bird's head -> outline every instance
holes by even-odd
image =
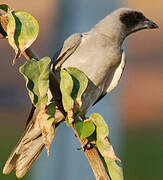
[[[142,12],[135,10],[137,9],[125,8],[121,8],[114,11],[108,15],[96,25],[93,29],[99,33],[107,36],[112,39],[116,42],[116,40],[119,44],[123,44],[122,43],[125,38],[125,37],[134,32],[139,31],[145,29],[151,29],[158,28],[158,25],[156,24],[151,20],[145,17]]]
[[[119,13],[118,13],[119,15],[118,16],[124,32],[125,32],[127,36],[128,35],[134,32],[139,31],[145,29],[153,29],[158,28],[158,25],[151,20],[144,16],[144,14],[139,11],[138,11],[134,9],[121,8],[120,10],[119,8]]]

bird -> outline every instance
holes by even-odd
[[[53,69],[57,72],[58,68],[76,67],[85,73],[88,78],[88,86],[82,96],[82,105],[81,109],[86,112],[95,104],[116,87],[119,81],[124,70],[126,59],[126,55],[122,47],[123,42],[127,36],[135,32],[145,29],[155,29],[159,26],[151,20],[144,16],[144,14],[138,10],[130,8],[119,8],[109,14],[105,17],[92,28],[87,32],[74,34],[67,38],[63,44],[59,55],[55,56],[55,62],[53,65]],[[41,152],[45,145],[44,146],[41,130],[37,122],[37,116],[40,111],[33,106],[26,125],[25,130],[20,140],[11,154],[8,159],[3,169],[3,174],[9,174],[12,170],[16,170],[16,176],[19,178],[23,177],[30,168],[32,164]],[[59,111],[57,115],[57,119],[62,115]]]

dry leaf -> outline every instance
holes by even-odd
[[[40,111],[37,118],[38,118],[38,123],[42,131],[43,139],[43,141],[47,150],[48,157],[50,152],[50,147],[54,137],[54,129],[52,124],[53,124],[54,119],[52,118],[49,119],[49,115],[45,112],[47,111],[40,110]]]
[[[103,140],[104,143],[105,141],[105,144],[103,144],[103,151],[101,151],[101,153],[103,157],[107,157],[113,159],[114,160],[118,160],[120,163],[121,161],[115,154],[113,147],[110,143],[107,137],[106,136]]]

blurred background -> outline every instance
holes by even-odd
[[[106,15],[110,12],[120,7],[130,7],[138,9],[160,26],[159,30],[142,31],[134,34],[127,38],[123,46],[127,54],[127,63],[126,68],[118,87],[93,108],[90,113],[95,112],[101,113],[109,124],[111,141],[117,154],[122,159],[124,171],[125,180],[142,180],[146,179],[151,180],[155,179],[159,180],[163,179],[163,173],[162,169],[163,159],[163,85],[163,62],[162,60],[163,56],[162,52],[163,46],[163,14],[162,12],[163,2],[160,0],[155,1],[151,0],[127,0],[123,1],[119,0],[79,0],[38,0],[40,1],[24,0],[19,1],[13,0],[5,0],[0,3],[6,3],[15,10],[24,10],[32,14],[38,21],[40,25],[40,32],[38,37],[33,46],[40,56],[53,56],[55,51],[60,48],[64,40],[73,33],[87,31]],[[15,66],[12,66],[12,60],[14,56],[14,52],[5,39],[1,39],[0,42],[0,135],[0,180],[16,180],[15,174],[7,175],[2,175],[2,169],[11,151],[17,142],[24,128],[24,125],[31,107],[25,86],[25,81],[18,71],[18,67],[24,62],[24,58],[20,58]],[[80,146],[71,129],[62,124],[55,136],[55,141],[52,145],[51,153],[48,159],[45,150],[39,157],[23,180],[54,180],[52,179],[67,180],[88,180],[95,179],[86,159],[81,151],[75,150]]]

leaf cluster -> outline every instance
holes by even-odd
[[[5,29],[7,34],[7,38],[9,43],[15,51],[15,56],[13,60],[13,64],[14,64],[17,58],[21,56],[21,55],[27,48],[31,46],[31,45],[36,39],[38,35],[39,31],[39,25],[37,21],[33,16],[28,13],[24,11],[17,11],[11,10],[9,6],[5,4],[1,4],[0,7],[0,9],[6,12],[0,19],[2,27]],[[6,25],[7,22],[7,27]]]

